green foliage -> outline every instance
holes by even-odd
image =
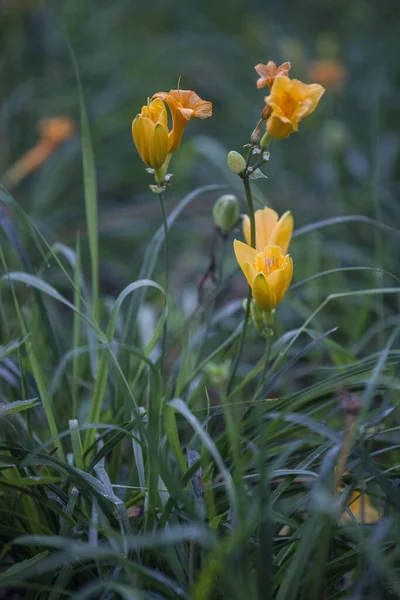
[[[398,210],[393,182],[398,166],[398,146],[395,136],[398,63],[390,49],[397,39],[389,1],[376,8],[366,2],[309,4],[254,3],[157,3],[152,9],[124,0],[115,3],[71,0],[60,5],[33,1],[0,9],[0,70],[1,126],[0,171],[4,172],[36,142],[35,122],[41,117],[64,112],[80,121],[81,139],[71,138],[13,190],[0,189],[0,589],[22,598],[49,600],[90,598],[228,600],[389,600],[400,597],[399,333]],[[255,203],[293,212],[296,226],[291,247],[296,278],[275,315],[273,339],[264,340],[250,323],[242,337],[246,286],[233,258],[232,240],[241,236],[239,225],[224,238],[214,231],[211,207],[225,191],[240,197],[242,213],[247,210],[240,180],[226,168],[227,152],[244,144],[257,123],[265,94],[255,88],[254,64],[271,59],[291,60],[297,76],[306,79],[309,60],[334,52],[348,69],[346,88],[328,95],[298,136],[271,145],[266,179],[250,181]],[[214,105],[214,119],[190,123],[181,148],[170,164],[175,177],[167,191],[169,286],[160,254],[166,240],[157,198],[146,188],[152,179],[139,162],[129,132],[131,120],[151,93],[173,87],[181,74],[183,87],[194,89]],[[362,407],[352,420],[344,408],[349,396]],[[348,442],[341,486],[336,486],[339,461]],[[71,61],[64,26],[73,50]]]

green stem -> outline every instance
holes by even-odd
[[[216,261],[218,265],[218,272],[216,286],[218,287],[221,283],[223,279],[223,265],[227,247],[228,237],[222,237],[216,228],[211,247],[211,256],[213,255],[216,244],[220,241],[220,248],[218,253],[217,251],[217,257]],[[198,352],[197,364],[200,364],[203,351],[207,343],[208,337],[212,323],[213,311],[216,299],[215,295],[210,302],[208,308],[204,307],[204,331]]]
[[[255,402],[258,398],[264,388],[266,384],[267,377],[268,371],[268,366],[270,358],[272,341],[272,335],[267,338],[266,342],[265,355],[264,364],[261,376],[260,382],[254,395],[253,402]]]
[[[250,226],[250,240],[251,238],[250,244],[252,248],[256,248],[256,236],[255,219],[255,215],[253,201],[250,184],[250,180],[248,175],[246,175],[243,180],[244,187],[249,210]]]
[[[161,365],[163,365],[165,358],[167,335],[167,320],[169,304],[168,300],[169,280],[169,271],[168,248],[168,224],[166,212],[165,208],[165,204],[163,192],[158,193],[159,197],[163,220],[164,234],[164,257],[165,279],[166,308],[166,312],[163,329],[162,349],[161,360]]]
[[[246,310],[241,337],[240,338],[239,347],[235,359],[231,374],[228,382],[227,391],[227,395],[229,396],[233,385],[237,370],[241,357],[244,345],[250,313],[250,306],[252,298],[252,292],[249,286]],[[256,238],[255,217],[253,201],[250,184],[249,175],[247,174],[243,177],[243,182],[249,211],[250,225],[250,233],[251,247],[256,248]]]

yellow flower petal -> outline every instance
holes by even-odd
[[[245,275],[248,281],[249,285],[252,285],[252,281],[248,279],[249,274],[248,267],[246,267],[246,263],[249,263],[250,265],[254,264],[257,255],[257,251],[246,244],[238,240],[234,240],[234,249],[235,255],[240,267]]]
[[[256,229],[256,233],[257,249],[261,252],[265,246],[271,244],[270,237],[273,230],[278,220],[278,214],[272,208],[266,207],[263,209],[255,211]]]
[[[266,310],[271,310],[276,307],[275,298],[275,289],[269,286],[267,279],[263,273],[258,273],[253,282],[252,289],[254,299],[261,309]]]
[[[287,291],[290,285],[292,279],[293,271],[293,262],[291,257],[288,254],[284,259],[281,268],[274,271],[269,275],[267,277],[267,283],[269,287],[273,292],[275,307],[281,302]]]
[[[291,239],[293,231],[294,223],[292,214],[288,211],[284,213],[276,224],[271,233],[268,243],[276,245],[280,247],[284,256],[287,252]]]
[[[275,139],[283,139],[287,137],[293,133],[293,132],[298,131],[297,123],[294,123],[287,118],[279,116],[272,114],[269,118],[267,122],[267,131],[270,136]]]
[[[255,211],[256,239],[256,248],[260,253],[266,245],[270,244],[270,236],[278,220],[278,214],[272,209],[268,207]],[[246,242],[250,245],[250,219],[246,214],[243,218],[243,231]]]
[[[298,124],[302,118],[312,113],[318,104],[321,97],[324,92],[324,88],[318,84],[306,84],[298,80],[292,80],[285,76],[281,75],[275,79],[269,96],[265,98],[266,104],[270,107],[272,112],[267,122],[267,131],[272,138],[279,139],[289,136],[293,132],[298,130]]]
[[[149,145],[148,141],[153,131],[154,125],[152,121],[148,118],[137,115],[132,124],[132,133],[135,144],[139,154],[141,158],[146,165],[151,166],[150,161],[149,149]]]
[[[142,160],[147,166],[157,170],[160,169],[167,159],[168,149],[168,131],[166,106],[161,99],[155,99],[147,105],[142,107],[141,113],[136,116],[132,123],[132,131],[133,139]]]
[[[291,282],[293,271],[293,262],[289,255],[284,255],[280,246],[276,245],[267,245],[261,253],[236,239],[234,242],[234,251],[239,264],[249,284],[252,289],[253,297],[256,303],[262,310],[269,311],[276,307],[282,300]],[[285,222],[287,218],[285,215]]]
[[[166,128],[161,123],[157,123],[154,127],[149,146],[150,160],[153,169],[157,169],[161,168],[165,161],[167,157],[168,151],[168,133]]]
[[[256,279],[257,273],[253,265],[247,262],[246,262],[244,266],[244,270],[243,271],[250,286],[251,287],[252,287],[255,277]]]

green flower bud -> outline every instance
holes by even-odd
[[[239,200],[234,194],[225,194],[218,198],[213,208],[213,217],[216,227],[221,230],[222,233],[228,233],[235,225],[239,219],[240,213]]]
[[[246,162],[243,156],[239,153],[235,151],[231,151],[228,153],[227,162],[229,167],[234,173],[239,174],[243,172],[246,168]]]
[[[267,131],[262,137],[260,141],[260,147],[262,151],[269,146],[269,145],[271,141],[271,137]]]
[[[263,311],[254,300],[253,298],[251,301],[250,310],[250,314],[253,322],[257,330],[261,335],[264,327],[263,318]]]
[[[228,379],[229,375],[231,360],[226,360],[221,363],[211,362],[213,361],[208,362],[204,367],[204,371],[210,379],[211,384],[217,386],[224,385]]]

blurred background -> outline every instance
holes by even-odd
[[[399,221],[400,205],[396,198],[399,186],[400,65],[398,59],[398,13],[393,0],[323,0],[310,0],[306,3],[253,0],[154,1],[146,4],[129,0],[69,0],[65,2],[38,0],[0,0],[0,178],[51,243],[57,241],[73,246],[78,230],[86,243],[79,128],[79,109],[76,77],[67,42],[68,37],[79,64],[93,139],[98,179],[101,246],[101,290],[115,294],[138,275],[147,241],[162,221],[157,197],[148,189],[152,179],[142,165],[131,138],[131,121],[151,94],[177,87],[195,90],[201,97],[214,103],[213,119],[191,121],[185,132],[183,145],[172,161],[173,184],[166,194],[169,211],[191,189],[216,182],[242,194],[240,180],[226,168],[226,154],[231,149],[241,151],[257,121],[268,89],[257,90],[254,64],[291,60],[291,76],[309,83],[318,81],[328,89],[316,112],[301,124],[299,133],[271,146],[271,159],[265,170],[269,178],[254,182],[258,205],[268,204],[280,212],[292,210],[297,227],[335,216],[360,214],[395,226]],[[326,269],[350,266],[378,266],[395,269],[399,259],[397,240],[357,221],[314,231],[293,241],[292,252],[296,266],[296,280]],[[219,193],[212,191],[190,205],[174,227],[172,276],[176,289],[195,287],[208,265],[208,252],[213,235],[212,206]],[[13,165],[40,140],[40,120],[64,114],[75,123],[41,164],[17,183],[9,181]],[[330,278],[328,284],[307,289],[316,305],[329,292],[363,285],[370,288],[371,274],[350,274],[346,280]],[[236,293],[245,294],[245,280],[238,276]],[[347,305],[343,318],[352,324],[354,315]],[[234,267],[233,251],[226,256]]]

